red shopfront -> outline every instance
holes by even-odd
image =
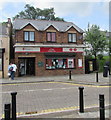
[[[72,74],[80,73],[84,73],[84,63],[83,48],[77,48],[59,47],[32,47],[24,46],[22,47],[16,47],[15,51],[16,53],[17,59],[18,57],[19,74],[24,75],[30,75],[43,76],[60,75],[67,75],[69,72],[69,70],[72,70]],[[31,70],[30,66],[33,67]],[[22,71],[22,74],[19,72]],[[31,72],[28,72],[29,71]]]

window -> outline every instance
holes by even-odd
[[[34,32],[32,32],[26,31],[28,32],[24,32],[24,41],[34,41]]]
[[[2,69],[2,58],[0,58],[0,72]]]
[[[56,40],[56,33],[54,32],[47,32],[47,41],[50,42],[55,42]]]
[[[68,36],[68,41],[71,42],[76,42],[76,34],[74,33],[69,33]]]
[[[68,59],[68,68],[74,68],[74,59]]]
[[[78,59],[78,67],[81,68],[82,68],[82,59]]]
[[[60,59],[56,58],[58,59],[54,58],[56,59],[52,58],[54,59],[46,59],[46,69],[61,69],[70,68],[74,68],[74,59]]]

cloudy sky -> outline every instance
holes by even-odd
[[[27,4],[29,4],[35,7],[43,9],[45,8],[49,8],[53,7],[55,10],[56,16],[64,18],[65,21],[73,22],[74,23],[78,26],[84,30],[88,28],[87,27],[88,23],[90,23],[90,25],[95,24],[99,26],[101,30],[109,30],[109,0],[74,0],[47,0],[47,3],[46,0],[2,0],[0,2],[0,15],[3,17],[0,17],[0,22],[7,21],[7,18],[11,18],[13,17],[19,12],[23,10],[24,10],[24,6]]]

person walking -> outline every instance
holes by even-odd
[[[17,68],[16,64],[12,63],[10,63],[8,70],[10,74],[11,79],[14,80],[15,74]]]

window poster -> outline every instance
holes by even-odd
[[[74,59],[68,59],[68,68],[74,68]]]
[[[82,66],[82,59],[78,59],[78,67],[81,68]]]

